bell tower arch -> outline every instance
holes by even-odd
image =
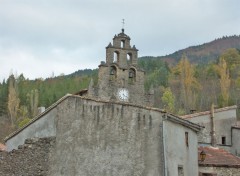
[[[113,39],[113,43],[110,42],[108,46],[106,48],[106,63],[109,64],[113,63],[117,63],[119,67],[123,68],[127,68],[128,66],[128,64],[136,65],[137,65],[138,50],[136,48],[134,44],[133,47],[130,44],[130,37],[124,33],[124,29],[122,29],[122,32],[117,35],[115,35]],[[131,62],[129,63],[128,62],[128,60],[131,60]]]
[[[126,34],[122,28],[121,32],[113,37],[112,42],[110,42],[106,48],[106,62],[102,61],[99,67],[97,95],[99,99],[128,102],[136,104],[140,104],[143,105],[146,100],[145,98],[144,83],[144,71],[138,67],[138,50],[135,45],[131,46],[131,38]]]

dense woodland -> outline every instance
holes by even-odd
[[[145,70],[146,75],[145,87],[146,91],[152,88],[155,90],[155,106],[177,115],[188,114],[191,110],[202,111],[209,110],[212,104],[221,107],[240,104],[240,50],[235,48],[229,48],[208,62],[200,63],[196,61],[192,62],[192,58],[189,59],[188,53],[183,53],[175,64],[169,63],[166,60],[153,57],[139,58],[139,66]],[[48,107],[60,98],[68,93],[74,93],[87,87],[92,78],[97,85],[97,70],[86,69],[77,71],[70,75],[65,75],[44,79],[40,78],[33,80],[26,79],[23,74],[17,75],[12,74],[0,84],[0,141],[8,134],[12,131],[21,127],[39,113],[37,108],[41,106]]]

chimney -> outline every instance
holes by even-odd
[[[211,145],[214,147],[216,147],[217,141],[216,140],[215,127],[214,116],[215,118],[214,111],[214,104],[212,104],[211,107],[210,115],[211,121],[210,120],[211,124]]]
[[[38,107],[38,114],[40,114],[44,112],[45,111],[45,107]]]

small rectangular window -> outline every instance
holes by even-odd
[[[199,176],[217,176],[217,174],[215,173],[201,173],[200,171]]]
[[[225,145],[226,145],[226,137],[224,135],[222,138],[222,144]]]
[[[178,176],[184,176],[183,166],[178,166]]]
[[[188,148],[189,145],[188,132],[185,132],[185,143]]]

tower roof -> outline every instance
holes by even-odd
[[[115,34],[114,39],[117,38],[125,38],[129,40],[130,40],[130,37],[124,33],[124,29],[121,30],[123,31],[116,36]]]

